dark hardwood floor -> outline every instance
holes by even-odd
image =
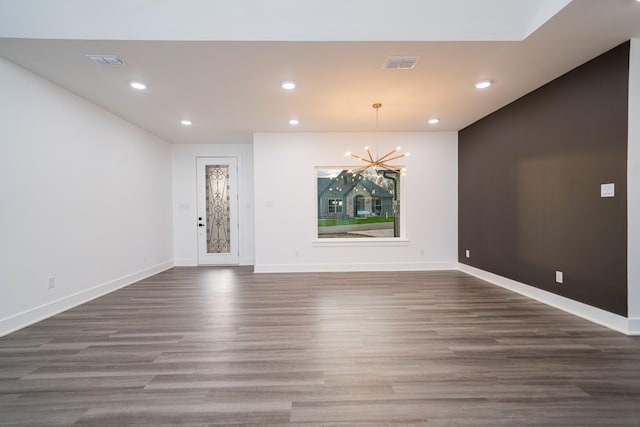
[[[328,274],[252,274],[252,268],[174,268],[0,339],[0,426],[232,425],[371,426],[375,425],[480,426],[640,426],[640,338],[631,338],[457,272],[332,273]]]

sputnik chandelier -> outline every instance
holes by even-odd
[[[376,173],[381,170],[385,170],[398,173],[403,173],[406,169],[401,166],[390,165],[388,162],[409,156],[411,153],[406,153],[394,156],[394,154],[400,151],[401,147],[397,147],[382,156],[377,156],[374,160],[374,158],[369,147],[364,147],[368,158],[360,156],[347,151],[346,155],[354,158],[364,163],[362,166],[356,167],[350,170],[351,173],[358,173],[366,171],[368,169],[373,169]],[[379,110],[383,105],[380,103],[376,103],[371,106],[376,110],[376,132],[378,132],[378,116]]]

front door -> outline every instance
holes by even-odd
[[[237,265],[239,261],[238,240],[238,225],[237,158],[231,157],[224,157],[218,158],[209,157],[205,158],[197,158],[198,214],[197,222],[198,232],[198,265]]]

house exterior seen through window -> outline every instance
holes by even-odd
[[[400,174],[389,171],[369,171],[354,173],[346,169],[317,167],[316,171],[317,189],[317,238],[400,238],[399,215],[400,199],[399,201]]]

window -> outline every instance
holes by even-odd
[[[341,199],[328,199],[328,213],[331,214],[341,214],[343,211],[343,200]]]
[[[382,214],[382,199],[378,198],[374,198],[373,201],[372,206],[373,204],[373,210],[374,214],[378,215]]]
[[[321,239],[330,238],[367,238],[371,239],[382,238],[400,238],[400,186],[401,174],[389,171],[367,171],[354,173],[347,169],[317,167],[316,171],[317,203],[317,237]]]

